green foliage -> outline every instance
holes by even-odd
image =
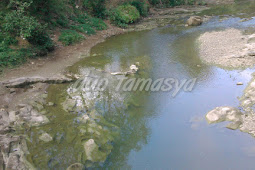
[[[85,14],[77,14],[77,15],[72,17],[72,20],[78,24],[74,25],[71,25],[70,28],[80,32],[85,33],[88,35],[91,35],[96,33],[95,30],[103,30],[107,29],[107,26],[102,19],[91,17]]]
[[[92,35],[96,33],[94,29],[90,26],[86,24],[82,24],[78,25],[75,25],[71,26],[71,28],[80,32],[84,33],[88,35]]]
[[[134,6],[127,4],[129,5],[122,5],[116,8],[110,12],[110,18],[112,22],[121,27],[126,27],[127,25],[128,24],[133,23],[139,19],[140,17],[139,11]]]
[[[53,47],[53,43],[52,41],[46,32],[46,25],[41,25],[38,20],[34,17],[28,15],[25,10],[27,8],[31,5],[32,2],[29,3],[25,2],[23,3],[19,1],[11,1],[9,5],[11,7],[15,7],[16,9],[6,14],[3,20],[3,26],[2,24],[3,31],[13,36],[14,37],[22,37],[28,40],[28,42],[34,45],[36,45],[44,47],[50,51]]]
[[[80,34],[77,32],[73,30],[64,30],[63,32],[62,30],[60,37],[59,36],[59,41],[60,41],[66,46],[71,45],[75,43],[79,42],[85,38]]]
[[[83,4],[84,8],[90,10],[91,12],[95,17],[104,18],[106,17],[106,11],[105,4],[105,0],[83,0]]]
[[[140,15],[144,17],[148,15],[148,12],[149,8],[148,3],[147,5],[144,1],[140,1],[136,0],[134,1],[133,1],[130,3],[131,5],[136,7],[140,14]]]
[[[0,44],[0,68],[7,67],[12,67],[20,64],[25,62],[27,59],[27,58],[32,56],[33,55],[31,51],[26,49],[22,49],[18,50],[11,49],[4,45],[5,44]]]
[[[89,25],[97,30],[103,30],[107,29],[107,25],[106,24],[102,19],[90,17],[89,21]]]

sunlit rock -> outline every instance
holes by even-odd
[[[202,24],[203,22],[203,18],[199,16],[191,16],[187,21],[188,26],[198,26]]]
[[[207,113],[206,118],[209,124],[210,123],[216,123],[224,121],[231,121],[236,122],[241,120],[241,112],[237,109],[233,107],[218,107],[213,110]]]

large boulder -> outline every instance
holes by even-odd
[[[241,118],[242,113],[237,108],[231,107],[218,107],[213,110],[207,113],[206,118],[209,124],[210,123],[216,123],[220,122],[227,121],[237,122],[242,120],[242,116]]]
[[[199,16],[191,16],[187,21],[187,25],[190,26],[198,26],[202,24],[203,22],[203,18]]]

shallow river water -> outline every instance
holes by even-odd
[[[160,78],[174,78],[180,80],[197,78],[196,84],[191,92],[180,91],[175,97],[172,96],[173,90],[166,92],[135,91],[127,92],[111,92],[103,93],[94,98],[84,95],[82,100],[89,100],[87,105],[92,105],[104,118],[112,126],[119,128],[111,141],[112,148],[104,163],[88,166],[109,169],[231,169],[254,169],[255,149],[255,139],[249,135],[238,131],[233,131],[225,128],[225,123],[214,125],[208,125],[205,119],[205,114],[216,107],[225,105],[239,107],[239,98],[250,79],[254,69],[230,70],[204,64],[199,59],[197,39],[199,35],[206,31],[219,30],[234,27],[240,29],[248,29],[255,24],[254,20],[240,23],[238,18],[232,18],[219,22],[218,18],[214,18],[199,27],[190,28],[170,26],[154,29],[149,31],[133,32],[109,38],[104,42],[94,47],[91,52],[91,56],[85,58],[70,68],[71,72],[83,74],[89,69],[94,68],[108,72],[124,71],[128,70],[129,66],[137,62],[140,63],[140,71],[132,77],[141,78],[150,78],[154,80]],[[76,162],[84,163],[81,159],[83,150],[82,144],[87,138],[78,134],[80,130],[80,123],[76,118],[87,113],[88,108],[78,112],[65,112],[61,107],[72,85],[52,85],[49,89],[49,96],[47,100],[56,103],[57,106],[47,108],[50,123],[41,127],[34,128],[29,132],[29,140],[28,147],[31,153],[27,159],[42,169],[48,168],[53,169],[64,169]],[[37,137],[43,131],[48,133],[55,139],[48,143],[42,143]],[[236,82],[243,82],[244,86],[237,86]],[[99,71],[93,75],[106,74]],[[115,82],[111,86],[116,87]]]

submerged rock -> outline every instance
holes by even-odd
[[[84,165],[80,163],[75,163],[71,165],[66,169],[69,170],[83,170],[84,169]]]
[[[226,121],[231,121],[236,122],[241,120],[241,114],[240,110],[237,109],[233,107],[218,107],[213,110],[207,113],[206,118],[209,124],[210,123],[216,123]]]
[[[95,143],[94,139],[90,139],[84,143],[84,148],[86,156],[86,159],[91,161],[94,162],[104,162],[106,159],[108,154],[100,151],[99,148],[99,146]]]
[[[49,142],[53,140],[53,139],[48,133],[44,133],[38,138],[41,140],[45,142]]]
[[[203,18],[199,16],[191,16],[187,21],[187,25],[190,26],[198,26],[202,24],[203,22]]]

